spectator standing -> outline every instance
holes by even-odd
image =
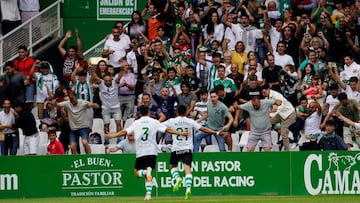
[[[147,27],[146,23],[142,18],[141,13],[138,11],[133,11],[131,20],[126,28],[126,32],[130,38],[131,39],[138,38],[140,43],[144,43],[148,41],[148,39],[143,37],[146,32],[147,34]]]
[[[264,81],[264,83],[268,85],[272,90],[277,90],[275,91],[281,92],[279,77],[279,73],[282,69],[282,67],[277,65],[275,65],[275,59],[274,55],[270,54],[268,55],[267,56],[267,62],[269,65],[263,69],[262,73],[262,77]]]
[[[269,87],[265,85],[263,90],[262,91],[263,96],[270,99],[277,100],[277,107],[273,117],[272,116],[270,120],[272,124],[280,123],[281,125],[281,135],[283,144],[285,151],[289,151],[290,149],[290,144],[288,135],[289,133],[289,126],[295,122],[296,118],[296,113],[294,108],[292,104],[280,93],[270,89]]]
[[[159,120],[161,122],[165,121],[166,117],[159,107],[158,106],[151,103],[151,96],[148,94],[143,94],[142,99],[142,104],[145,106],[149,107],[150,111],[150,116],[155,119]],[[139,107],[138,110],[135,116],[135,119],[139,119],[142,115]]]
[[[104,58],[108,58],[109,60],[109,64],[113,66],[116,74],[120,72],[121,61],[126,55],[126,50],[130,48],[131,41],[130,40],[129,36],[124,33],[123,32],[123,25],[119,26],[114,26],[112,29],[112,35],[110,35],[106,41],[103,49],[102,56]]]
[[[227,78],[229,78],[233,80],[238,90],[237,91],[237,95],[240,94],[241,91],[243,87],[242,82],[243,84],[244,79],[244,75],[242,74],[238,71],[238,67],[237,64],[231,64],[230,71],[231,73],[227,75]]]
[[[208,24],[205,25],[203,30],[203,34],[205,41],[205,45],[206,43],[207,42],[211,43],[215,40],[216,40],[220,42],[223,40],[224,33],[225,31],[224,24],[221,23],[221,20],[218,13],[214,10],[215,11],[210,11],[210,19],[208,23]]]
[[[219,79],[215,80],[214,83],[214,87],[216,87],[218,85],[222,85],[227,93],[233,93],[236,97],[235,93],[239,94],[238,93],[240,92],[237,92],[238,89],[234,81],[230,78],[226,77],[225,72],[225,67],[223,65],[219,65],[221,66],[218,66],[218,73]]]
[[[36,101],[38,109],[38,118],[41,119],[43,118],[44,103],[46,98],[49,97],[53,97],[57,88],[59,87],[59,82],[57,78],[57,76],[50,72],[50,65],[47,61],[42,62],[36,61],[38,62],[32,66],[31,73],[30,73],[34,79],[36,83],[36,90],[37,92]],[[38,64],[40,71],[38,72],[34,72],[35,68],[35,67]]]
[[[19,137],[18,131],[14,128],[15,126],[15,119],[14,112],[11,108],[11,104],[10,100],[6,99],[5,99],[2,105],[3,109],[0,113],[0,130],[4,137],[3,138],[0,142],[1,155],[5,156],[6,155],[16,155],[18,147]]]
[[[89,133],[90,129],[88,116],[87,111],[88,108],[99,108],[98,104],[85,101],[80,99],[78,100],[75,94],[72,92],[69,96],[70,101],[64,101],[56,104],[58,106],[64,108],[68,115],[69,119],[69,124],[71,129],[70,136],[70,145],[72,154],[78,154],[77,149],[77,141],[81,136],[82,143],[87,154],[91,154],[91,149],[88,142]]]
[[[119,76],[115,76],[115,78],[120,78],[119,81],[119,91],[118,91],[120,106],[121,111],[122,119],[124,122],[128,119],[133,117],[135,104],[135,89],[137,80],[135,75],[133,72],[133,70],[126,61],[122,61],[122,69],[119,74]]]
[[[244,72],[244,65],[248,59],[247,57],[247,53],[245,50],[245,44],[241,41],[237,41],[234,48],[236,49],[232,51],[231,52],[231,64],[237,64],[238,68],[238,70],[242,75]],[[224,39],[222,46],[223,46],[223,50],[226,51],[228,50],[228,44],[230,43],[229,39]]]
[[[261,140],[264,147],[264,151],[270,151],[272,147],[271,132],[271,124],[269,116],[270,112],[270,107],[275,104],[277,104],[275,100],[269,99],[261,100],[257,97],[253,97],[248,103],[242,104],[237,107],[248,112],[250,116],[251,122],[251,126],[250,133],[247,145],[247,151],[253,152],[259,140]]]
[[[325,132],[323,133],[306,135],[310,139],[316,139],[319,144],[319,148],[322,150],[332,150],[330,151],[337,150],[347,150],[347,146],[344,142],[344,140],[340,136],[336,134],[335,130],[336,126],[335,122],[331,120],[327,120],[325,124]]]
[[[39,0],[19,0],[19,7],[21,15],[21,19],[22,23],[23,23],[30,19],[38,14],[39,14],[40,6]]]
[[[170,93],[168,88],[166,87],[162,87],[161,89],[161,93],[160,95],[155,92],[155,88],[154,87],[155,82],[156,81],[152,80],[150,86],[152,98],[154,99],[166,117],[166,120],[175,116],[174,113],[174,106],[177,99],[175,96],[171,96],[169,95]],[[173,85],[169,86],[172,88],[175,93]]]
[[[100,60],[96,65],[95,72],[97,76],[101,79],[102,79],[106,76],[104,75],[111,74],[108,72],[107,63],[105,60]],[[99,106],[103,106],[102,105],[100,97],[99,84],[94,82],[91,80],[93,88],[93,102],[99,104]],[[98,109],[93,109],[94,111],[94,118],[102,118],[102,109],[100,108]],[[93,65],[92,63],[91,65]]]
[[[359,78],[360,76],[360,65],[355,62],[353,57],[350,55],[346,55],[344,58],[344,70],[340,72],[340,80],[341,80],[347,84],[349,83],[349,79],[352,77],[356,77]]]
[[[24,74],[17,71],[14,66],[14,62],[12,61],[7,61],[4,66],[6,73],[6,74],[1,76],[0,79],[0,87],[4,87],[4,98],[9,98],[12,103],[16,100],[23,102],[25,101],[24,96],[24,92],[26,88],[26,87],[29,83],[29,81],[25,75]]]
[[[356,131],[359,131],[360,129],[360,124],[359,122],[355,122],[348,118],[342,115],[340,112],[336,111],[334,113],[341,119],[350,126],[354,127]],[[360,145],[360,136],[357,136],[356,139],[357,140],[355,140],[359,147]]]
[[[256,40],[259,39],[263,38],[263,36],[262,31],[251,25],[250,24],[249,16],[245,12],[241,12],[240,20],[240,24],[237,24],[226,22],[226,25],[230,27],[235,34],[236,38],[236,42],[241,41],[244,43],[245,49],[246,52],[253,51],[255,51]]]
[[[308,114],[309,115],[305,120],[304,129],[304,133],[305,135],[310,134],[316,134],[321,132],[320,126],[322,117],[322,113],[320,104],[319,104],[316,100],[309,103]],[[306,138],[302,136],[299,140],[299,145],[300,151],[307,150],[318,150],[319,148],[318,144],[317,143]]]
[[[39,139],[39,135],[35,119],[33,115],[30,110],[30,109],[26,108],[23,102],[18,100],[13,103],[14,111],[15,109],[14,113],[16,120],[16,125],[17,127],[22,129],[24,137],[24,146],[23,144],[24,155],[35,155],[38,153]]]
[[[20,12],[18,6],[18,1],[10,0],[2,0],[0,3],[2,21],[1,25],[2,29],[2,35],[6,35],[6,34],[14,29],[20,25],[21,25],[21,19]]]
[[[221,102],[219,100],[216,90],[215,91],[214,89],[210,91],[210,96],[211,102],[208,103],[207,108],[207,114],[201,117],[199,120],[200,121],[207,119],[207,123],[208,127],[209,128],[216,131],[223,131],[227,132],[233,122],[233,118],[227,107]],[[201,140],[204,138],[211,136],[212,135],[207,133],[201,132],[200,132],[195,135],[194,139],[194,147],[193,151],[198,153],[199,149]],[[219,146],[219,150],[223,152],[224,150],[225,152],[225,138],[221,135],[218,132],[215,136],[215,137]],[[224,125],[226,116],[228,118],[228,122]]]
[[[28,51],[26,46],[22,45],[18,47],[18,51],[19,55],[14,61],[14,65],[16,70],[25,75],[29,81],[29,85],[27,87],[26,85],[25,94],[25,103],[30,104],[34,103],[34,98],[36,86],[35,88],[35,82],[30,74],[31,70],[32,67],[35,62],[33,58],[28,56]]]
[[[186,113],[185,114],[186,116],[190,116],[191,111],[193,111],[195,104],[197,100],[197,98],[196,94],[192,93],[190,90],[190,85],[186,82],[182,82],[181,84],[181,88],[182,92],[180,94],[176,94],[178,99],[178,104],[180,105],[184,105],[187,109]]]
[[[58,46],[58,49],[60,53],[64,60],[63,66],[62,69],[62,74],[60,82],[62,86],[63,86],[67,89],[70,89],[71,75],[75,68],[75,62],[83,58],[83,54],[82,43],[79,33],[77,29],[75,29],[76,38],[77,46],[71,45],[68,49],[68,50],[65,49],[65,45],[68,39],[72,38],[72,31],[70,30],[67,31],[64,37],[60,42]]]
[[[115,78],[108,74],[103,77],[103,79],[99,79],[101,78],[91,69],[89,69],[91,73],[91,77],[93,81],[94,82],[98,84],[99,84],[99,93],[101,101],[102,115],[104,123],[104,132],[109,134],[110,130],[110,121],[112,117],[115,121],[116,126],[116,130],[119,131],[122,129],[121,120],[122,117],[120,108],[119,95],[119,79],[120,81],[119,75]],[[105,140],[105,144],[108,144],[109,140]]]
[[[217,52],[214,52],[212,55],[212,62],[214,63],[206,63],[206,68],[208,68],[208,74],[207,85],[208,91],[209,91],[214,88],[214,81],[220,78],[218,76],[218,71],[217,69],[221,62],[222,58],[222,54]]]
[[[328,71],[332,77],[332,79],[336,81],[339,86],[345,91],[349,99],[352,99],[360,103],[360,93],[357,88],[358,84],[358,77],[354,76],[350,77],[349,82],[349,84],[344,83],[340,78],[337,67],[335,64],[328,63],[329,68]]]
[[[147,7],[149,8],[144,8],[144,10],[142,12],[142,16],[143,16],[148,12],[150,16],[149,17],[147,25],[148,25],[148,39],[149,41],[153,41],[156,38],[157,34],[157,28],[165,25],[164,16],[160,10],[160,13],[154,4],[151,4]]]
[[[194,69],[194,66],[190,65],[187,65],[185,69],[185,73],[183,77],[182,76],[182,81],[183,81],[187,82],[190,86],[190,91],[195,94],[198,95],[198,94],[200,90],[200,79],[196,77],[196,73]]]
[[[349,100],[345,92],[338,94],[338,98],[340,102],[340,103],[336,105],[333,109],[339,112],[346,117],[350,119],[354,122],[358,122],[359,120],[359,105],[356,101],[352,100]],[[343,138],[349,150],[352,146],[353,141],[353,137],[354,137],[356,132],[352,131],[348,123],[344,123],[343,130]],[[321,125],[321,129],[325,127],[326,120],[327,122],[333,114],[332,113],[328,113],[325,118]]]

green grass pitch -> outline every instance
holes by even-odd
[[[115,197],[107,198],[109,197],[99,198],[90,197],[86,198],[52,198],[30,199],[0,199],[0,202],[13,203],[80,203],[134,203],[139,202],[162,203],[179,203],[183,202],[192,203],[232,203],[236,202],[251,203],[293,203],[360,203],[360,195],[347,195],[345,196],[327,195],[325,196],[259,196],[195,196],[190,199],[192,200],[184,200],[183,197],[154,197],[149,201],[144,201],[142,197]]]

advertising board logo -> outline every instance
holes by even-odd
[[[70,194],[72,196],[111,196],[115,195],[115,189],[123,188],[122,177],[122,169],[115,168],[112,163],[112,160],[104,158],[98,157],[87,157],[73,161],[70,166],[71,170],[62,170],[62,189],[71,191]]]
[[[0,174],[0,191],[8,190],[18,190],[18,176],[15,174]]]
[[[358,168],[360,167],[355,167],[355,165],[360,164],[360,152],[354,156],[350,155],[339,155],[336,153],[330,153],[327,158],[324,162],[328,162],[327,168],[323,167],[323,160],[322,155],[311,154],[307,158],[304,165],[304,180],[305,186],[310,195],[327,194],[360,194],[360,178]]]

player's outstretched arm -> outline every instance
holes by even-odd
[[[105,134],[104,137],[108,139],[110,139],[120,137],[127,135],[127,131],[126,130],[122,130],[114,134],[110,134],[109,132],[109,134]]]
[[[217,134],[221,132],[215,131],[213,130],[205,127],[201,127],[199,130],[206,133],[211,134]]]
[[[166,132],[172,134],[174,134],[184,136],[189,136],[189,132],[187,131],[178,131],[171,128],[166,128]]]

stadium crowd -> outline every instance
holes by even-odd
[[[265,151],[271,151],[272,144],[271,130],[278,131],[280,145],[287,151],[300,145],[300,150],[351,150],[356,145],[360,145],[359,118],[360,86],[358,81],[360,76],[360,47],[360,1],[354,0],[195,0],[149,0],[143,11],[134,11],[130,23],[116,21],[106,39],[101,60],[93,58],[85,62],[79,30],[67,31],[58,48],[64,60],[63,67],[53,67],[49,62],[36,60],[28,55],[26,46],[20,46],[18,58],[5,64],[5,74],[0,77],[0,86],[4,95],[3,109],[0,113],[0,142],[3,155],[16,155],[19,141],[19,134],[17,128],[21,128],[25,137],[23,154],[37,154],[38,130],[54,133],[54,129],[61,132],[59,138],[64,150],[54,150],[60,146],[52,135],[49,153],[69,151],[69,144],[72,154],[79,153],[79,136],[86,153],[91,153],[89,136],[94,118],[101,118],[104,123],[104,134],[110,133],[110,120],[115,119],[116,131],[120,131],[127,120],[139,119],[142,115],[138,108],[143,105],[149,107],[151,117],[163,122],[175,117],[177,106],[186,106],[186,116],[195,120],[203,126],[219,133],[212,135],[202,131],[194,134],[194,152],[201,150],[203,139],[207,145],[211,144],[214,135],[220,151],[232,151],[232,133],[250,131],[246,148],[252,152],[260,139]],[[172,144],[172,136],[166,133],[158,133],[157,144]],[[118,140],[120,146],[106,150],[112,152],[125,148],[132,152],[134,148],[124,145],[124,141]],[[65,47],[67,40],[75,36],[77,46]],[[38,112],[34,117],[30,112],[36,104]],[[54,68],[63,70],[61,75],[54,75]],[[40,118],[41,126],[35,126],[35,118]],[[105,139],[104,145],[108,146],[109,140]],[[126,141],[130,146],[134,141]]]

